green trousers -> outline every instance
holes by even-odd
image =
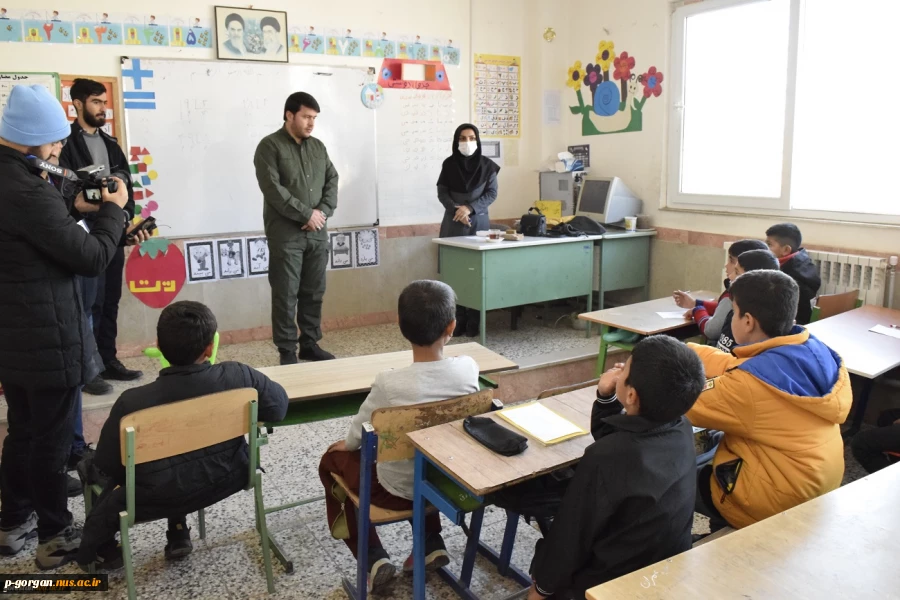
[[[329,257],[327,241],[302,238],[296,241],[275,243],[270,241],[270,260],[268,277],[271,291],[273,341],[280,351],[296,353],[299,340],[301,348],[315,344],[321,339],[321,324],[322,304],[326,286],[326,268]],[[298,326],[301,332],[298,340]]]

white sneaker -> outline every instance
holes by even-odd
[[[35,512],[32,512],[24,523],[10,528],[0,528],[0,555],[14,555],[22,550],[27,540],[37,536],[37,516]]]

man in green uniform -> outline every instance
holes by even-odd
[[[297,345],[299,341],[299,359],[314,361],[334,359],[333,355],[320,348],[322,302],[326,286],[326,267],[329,255],[326,219],[332,216],[337,204],[338,175],[322,142],[311,136],[320,108],[315,99],[307,93],[297,92],[287,98],[284,109],[284,127],[259,142],[254,158],[257,180],[264,197],[264,223],[270,251],[269,278],[272,294],[272,317],[273,339],[280,353],[280,365],[298,363]]]

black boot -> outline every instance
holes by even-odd
[[[456,306],[456,319],[457,323],[453,333],[453,337],[461,337],[465,335],[468,321],[468,308],[458,305]]]
[[[468,316],[467,314],[466,330],[465,332],[468,337],[478,337],[480,333],[480,312],[473,309],[467,309]]]

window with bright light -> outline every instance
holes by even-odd
[[[900,169],[900,112],[893,104],[900,95],[900,77],[895,75],[897,53],[894,29],[900,20],[900,0],[718,0],[707,0],[678,7],[673,17],[673,31],[668,200],[670,206],[702,205],[717,208],[802,212],[811,216],[846,218],[845,213],[894,216],[900,215],[900,193],[892,175]]]

